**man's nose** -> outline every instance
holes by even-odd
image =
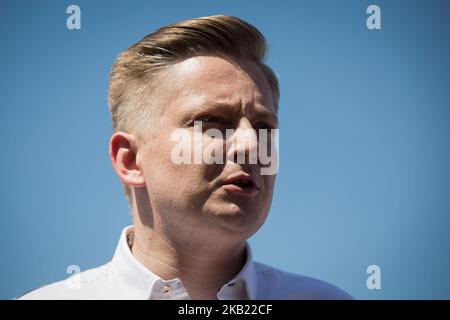
[[[227,158],[236,163],[241,164],[256,164],[257,162],[258,140],[256,131],[253,128],[250,122],[247,118],[242,118],[239,122],[233,133],[231,137],[228,138],[228,142],[230,146],[227,152]]]

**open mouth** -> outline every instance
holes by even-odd
[[[256,195],[259,191],[259,189],[256,184],[249,176],[244,176],[242,175],[237,177],[227,180],[224,185],[224,188],[229,191],[235,193],[246,195]]]
[[[248,180],[245,180],[241,179],[239,180],[233,181],[231,184],[235,185],[242,188],[246,188],[255,187],[254,183],[252,181]]]

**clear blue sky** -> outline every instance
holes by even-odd
[[[264,227],[251,240],[257,260],[293,272],[320,278],[343,288],[359,299],[450,298],[450,1],[444,1],[211,1],[7,1],[0,3],[0,109],[2,148],[0,162],[2,174],[1,185],[0,298],[10,299],[44,284],[65,278],[67,266],[77,264],[84,270],[104,263],[111,258],[121,229],[131,221],[119,181],[112,169],[108,155],[108,144],[111,128],[107,106],[107,84],[110,67],[118,53],[158,27],[180,20],[219,13],[239,16],[257,26],[266,36],[270,45],[269,63],[280,77],[282,95],[280,114],[281,165],[271,213]],[[382,30],[371,31],[366,28],[366,9],[371,3],[381,6]],[[81,7],[81,30],[68,31],[66,27],[66,7],[74,3]],[[373,264],[381,267],[381,290],[368,290],[366,286],[366,267]]]

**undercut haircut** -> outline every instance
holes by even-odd
[[[119,55],[112,68],[110,77],[108,103],[114,132],[122,131],[135,134],[139,140],[152,126],[152,122],[156,116],[157,104],[154,98],[156,93],[164,84],[158,78],[169,66],[192,57],[206,55],[219,56],[237,59],[251,60],[261,68],[269,83],[274,101],[275,111],[278,112],[279,86],[277,78],[272,70],[264,62],[267,50],[265,38],[254,26],[236,17],[221,15],[216,15],[183,21],[163,27],[148,35]],[[123,184],[130,206],[132,199],[130,185]]]

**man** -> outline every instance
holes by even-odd
[[[120,55],[113,68],[110,81],[109,101],[114,133],[110,140],[110,156],[114,169],[124,186],[133,216],[134,226],[124,229],[112,261],[101,267],[86,271],[70,279],[44,287],[26,295],[24,299],[347,299],[351,297],[340,289],[321,281],[284,272],[253,261],[247,239],[259,229],[267,217],[271,204],[276,172],[262,173],[271,165],[260,158],[254,161],[255,150],[267,149],[271,156],[276,155],[272,135],[263,139],[260,134],[276,131],[279,94],[278,82],[271,69],[263,63],[266,47],[263,35],[251,25],[235,17],[225,16],[211,16],[185,21],[164,27],[149,35]],[[177,161],[179,153],[174,151],[181,144],[176,138],[180,130],[187,139],[182,144],[188,160],[200,149],[200,161]],[[215,162],[205,161],[214,157]]]

